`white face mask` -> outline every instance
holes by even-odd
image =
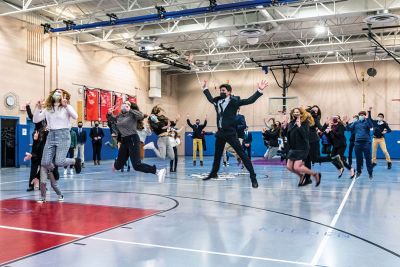
[[[59,92],[55,92],[52,97],[55,101],[59,101],[61,98],[61,94]]]

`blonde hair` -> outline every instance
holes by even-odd
[[[314,119],[311,114],[302,107],[299,108],[296,108],[292,109],[290,113],[291,119],[295,119],[294,118],[293,114],[296,109],[298,109],[300,112],[300,119],[301,123],[305,122],[306,121],[308,122],[309,126],[314,126],[315,124],[315,123]]]
[[[54,107],[55,100],[53,98],[53,94],[56,92],[54,91],[60,90],[62,93],[62,98],[67,99],[68,103],[69,103],[71,96],[66,90],[62,89],[55,89],[49,93],[49,95],[46,100],[44,106],[45,104],[46,109],[53,109]]]

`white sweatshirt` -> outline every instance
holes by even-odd
[[[49,130],[65,129],[69,129],[71,127],[70,120],[71,118],[76,120],[78,116],[74,109],[71,105],[67,105],[67,107],[57,106],[54,107],[54,110],[45,109],[41,110],[35,109],[33,116],[33,123],[37,123],[46,119]]]

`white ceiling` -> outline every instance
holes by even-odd
[[[252,58],[258,60],[276,58],[282,56],[293,56],[299,54],[305,57],[309,64],[322,64],[352,61],[351,50],[353,50],[355,61],[368,61],[374,59],[374,54],[367,56],[367,52],[375,48],[368,38],[368,31],[362,30],[368,25],[363,21],[367,16],[387,12],[400,15],[400,0],[347,0],[333,1],[305,0],[289,5],[216,13],[210,13],[198,16],[165,21],[161,20],[138,24],[65,32],[58,34],[72,37],[77,46],[96,45],[124,56],[135,56],[123,47],[128,46],[138,49],[137,40],[144,38],[153,38],[157,44],[175,48],[181,54],[181,60],[186,61],[190,54],[194,56],[194,62],[200,71],[253,68],[257,66],[248,59]],[[132,17],[156,13],[155,5],[164,6],[167,11],[174,11],[208,6],[210,1],[174,0],[155,1],[143,0],[66,0],[62,1],[38,0],[10,0],[0,1],[0,14],[16,16],[23,19],[26,14],[33,13],[38,14],[55,28],[64,27],[63,20],[70,19],[77,24],[83,24],[109,20],[105,13],[114,13],[120,18]],[[373,30],[374,37],[394,53],[399,50],[399,28]],[[249,45],[246,37],[237,36],[237,31],[246,27],[263,29],[266,34],[259,37],[257,44]],[[228,42],[222,44],[217,42],[217,37],[225,36]],[[244,1],[217,0],[217,4],[221,4]],[[318,25],[326,31],[319,33],[315,32]],[[397,20],[389,25],[399,25]],[[382,25],[374,24],[373,27]]]

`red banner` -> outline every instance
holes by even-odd
[[[124,100],[124,96],[122,94],[118,93],[114,93],[114,107],[115,105],[114,115],[116,116],[120,113],[121,109],[121,106]]]
[[[85,106],[85,119],[89,121],[95,121],[99,119],[99,91],[96,89],[86,89],[85,92],[86,99]]]
[[[108,111],[112,106],[112,93],[109,91],[100,90],[100,107],[101,121],[106,122],[107,120],[106,116],[108,112]]]
[[[132,103],[137,103],[137,100],[136,96],[125,95],[127,96],[127,100]]]

